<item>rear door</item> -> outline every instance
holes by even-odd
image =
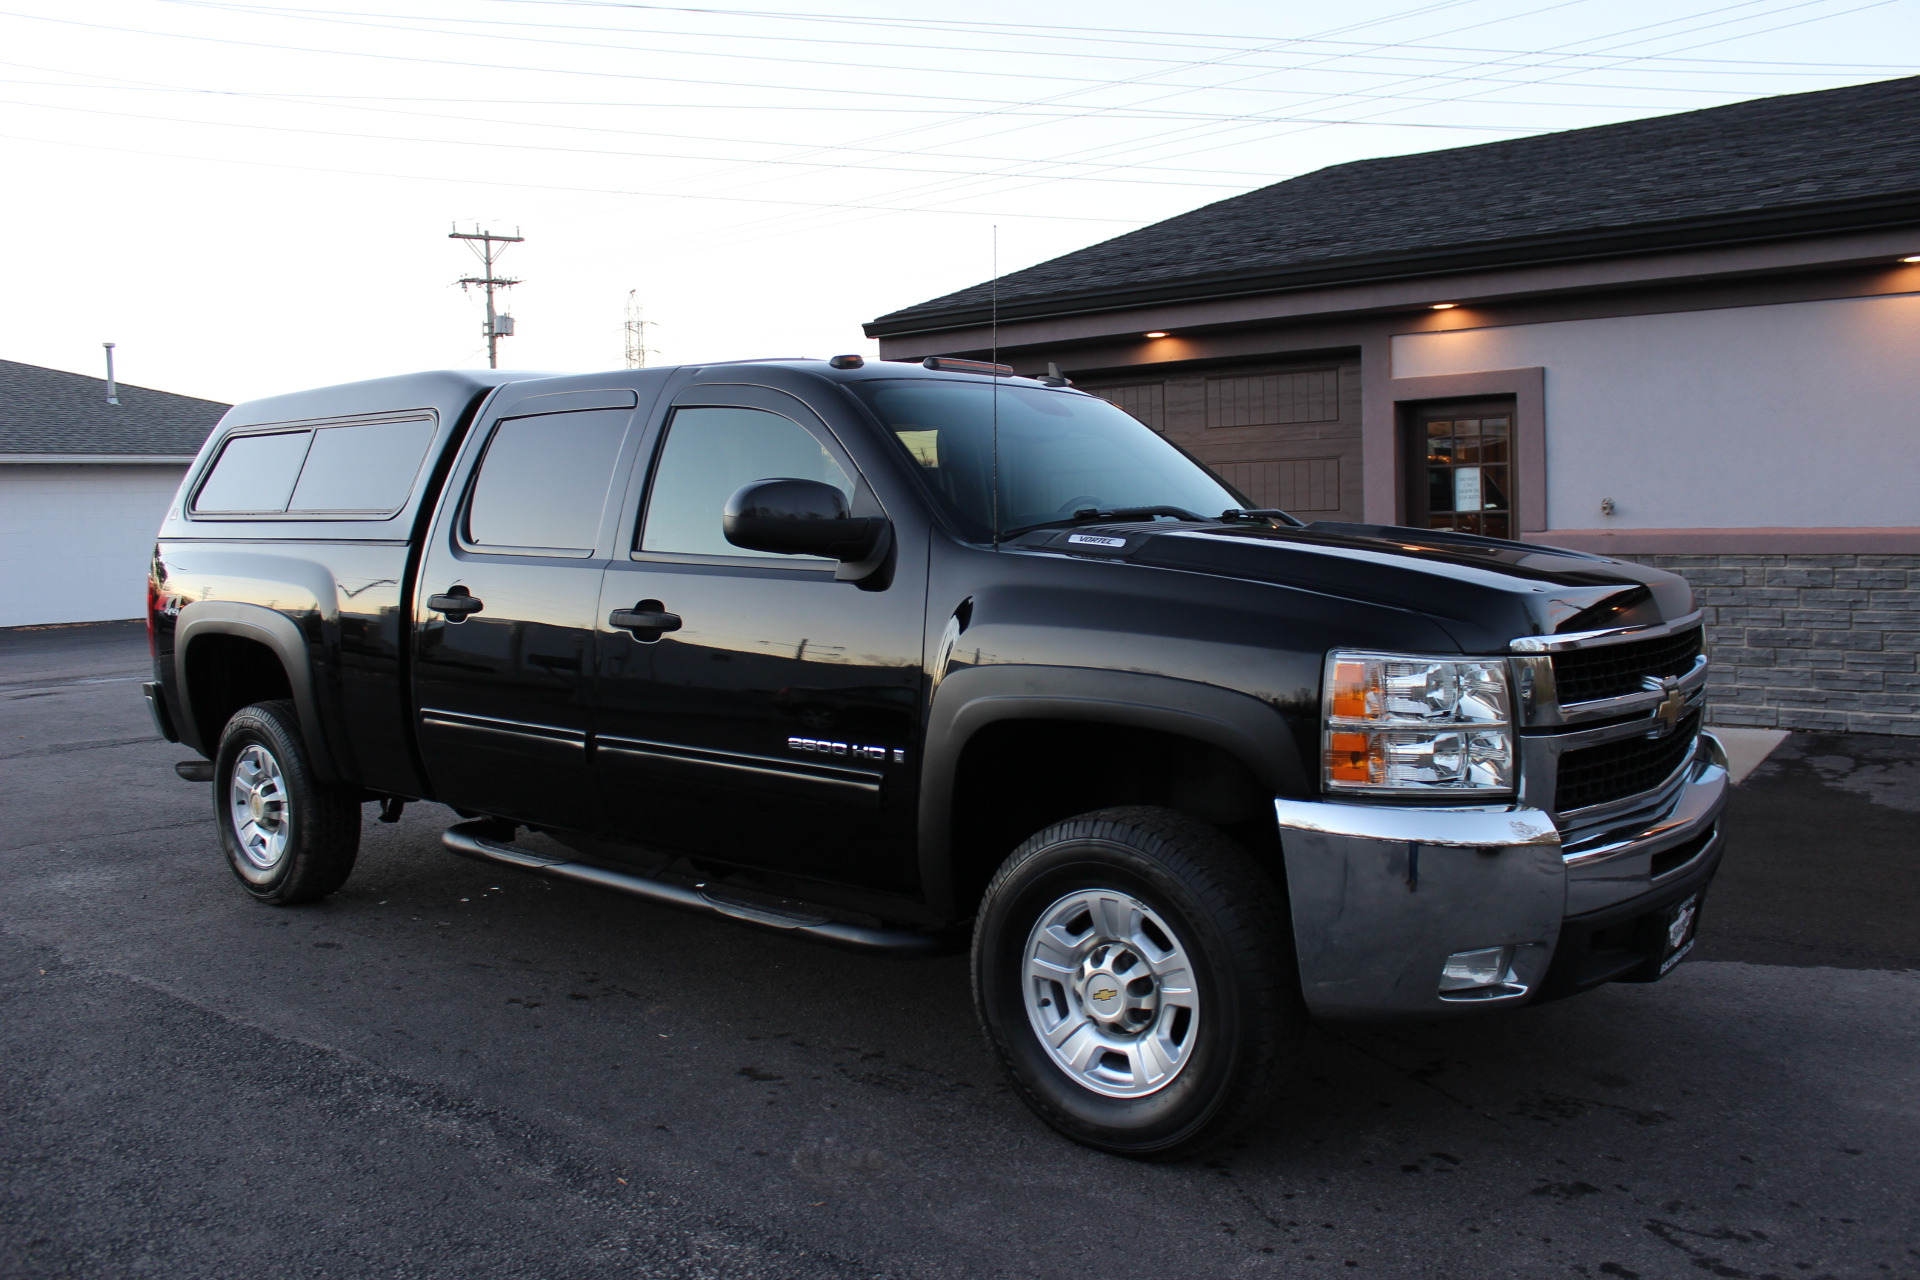
[[[832,430],[798,397],[767,388],[722,383],[680,391],[649,451],[652,463],[633,498],[624,548],[609,565],[598,612],[601,704],[594,761],[611,827],[639,843],[672,847],[743,865],[874,885],[900,879],[906,870],[897,854],[910,844],[915,801],[908,755],[918,741],[925,573],[914,564],[879,589],[836,579],[834,561],[742,551],[723,539],[722,506],[740,485],[777,476],[819,480],[841,488],[855,515],[887,515]],[[620,628],[614,612],[631,610],[670,623],[670,628]]]
[[[446,501],[429,539],[417,585],[414,690],[420,745],[435,798],[450,805],[533,823],[591,830],[598,809],[588,766],[595,618],[616,515],[610,497],[631,466],[636,394],[630,389],[521,396],[493,408],[476,427],[448,484]]]

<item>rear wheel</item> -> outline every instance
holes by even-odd
[[[974,938],[975,999],[987,1037],[1028,1105],[1054,1128],[1089,1146],[1136,1158],[1173,1160],[1211,1146],[1258,1117],[1269,1103],[1296,1054],[1306,1026],[1284,906],[1269,873],[1221,832],[1175,811],[1140,807],[1098,811],[1058,823],[1027,840],[1005,863],[987,890]]]
[[[278,699],[242,708],[226,724],[215,760],[213,802],[227,860],[246,890],[258,899],[278,906],[323,899],[348,879],[357,855],[361,815],[358,789],[317,779],[292,702]]]

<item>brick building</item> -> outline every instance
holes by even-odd
[[[1654,563],[1688,575],[1708,613],[1720,723],[1920,734],[1920,76],[1463,148],[1339,165],[1232,198],[1004,277],[985,284],[885,315],[867,325],[886,358],[989,354],[1033,373],[1052,363],[1187,448],[1255,500],[1311,518],[1465,529]]]

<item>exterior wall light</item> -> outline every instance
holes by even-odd
[[[1439,303],[1431,304],[1431,309],[1436,310],[1444,310],[1456,308],[1458,304],[1450,302]]]
[[[1912,264],[1920,263],[1920,254],[1906,256],[1901,259],[1902,262]]]
[[[1143,336],[1148,339],[1157,339],[1169,336],[1167,332],[1163,331],[1152,331],[1144,334]]]

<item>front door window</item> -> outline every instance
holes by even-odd
[[[1410,424],[1410,444],[1419,450],[1409,524],[1508,539],[1514,536],[1511,477],[1512,407],[1483,405],[1423,408]]]

